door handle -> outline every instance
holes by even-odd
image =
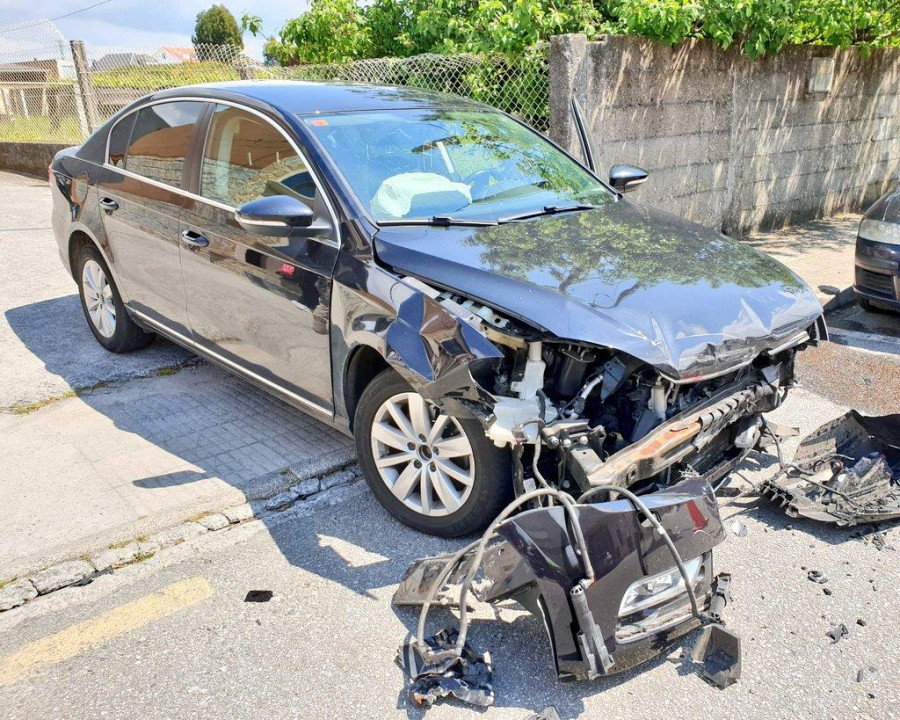
[[[187,229],[181,232],[182,241],[187,245],[193,247],[205,247],[209,245],[209,240],[202,235],[191,230]]]
[[[99,202],[102,208],[107,214],[111,214],[111,213],[119,208],[118,203],[114,200],[110,198],[106,197],[102,197]]]

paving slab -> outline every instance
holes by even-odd
[[[831,218],[821,219],[787,227],[776,231],[757,232],[742,241],[776,258],[804,279],[816,293],[823,305],[834,296],[820,290],[820,286],[832,286],[840,290],[851,287],[854,282],[854,265],[855,243],[861,215],[857,214],[844,214]]]
[[[237,378],[205,364],[170,376],[141,379],[55,402],[28,415],[0,415],[0,452],[5,470],[0,476],[0,495],[7,499],[0,509],[0,577],[11,576],[47,558],[97,549],[96,543],[145,535],[197,513],[218,511],[296,481],[295,476],[278,474],[283,468],[314,459],[343,458],[349,454],[351,441],[345,436]]]

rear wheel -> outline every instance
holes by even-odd
[[[99,343],[108,350],[118,353],[123,353],[141,349],[152,343],[155,335],[144,331],[129,316],[103,257],[94,245],[85,245],[78,253],[76,267],[80,298],[85,317],[92,332]]]
[[[370,488],[379,501],[390,513],[409,526],[426,533],[448,537],[468,534],[484,528],[512,497],[512,486],[508,451],[496,447],[488,440],[479,422],[451,417],[410,388],[393,370],[387,370],[378,375],[365,390],[357,407],[354,431],[360,463]]]

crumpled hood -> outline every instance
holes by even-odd
[[[823,310],[807,284],[774,259],[708,228],[624,200],[593,210],[485,227],[389,227],[379,231],[374,245],[379,260],[402,272],[478,300],[560,338],[618,349],[654,366],[671,378],[684,379],[725,371],[757,356],[760,352],[778,345],[789,335],[810,326]]]

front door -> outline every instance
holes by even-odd
[[[322,409],[332,410],[329,332],[330,277],[338,254],[335,221],[305,162],[285,134],[264,117],[230,105],[216,105],[209,122],[195,191],[203,200],[188,200],[181,219],[182,263],[188,300],[188,314],[194,341],[217,357]],[[235,220],[234,209],[247,201],[273,194],[288,194],[303,200],[316,211],[317,224],[329,223],[334,231],[327,237],[269,237],[244,230]]]
[[[187,336],[188,329],[184,287],[179,254],[179,218],[183,206],[186,162],[205,103],[192,101],[177,101],[149,105],[121,119],[111,133],[107,168],[98,186],[99,200],[111,258],[123,296],[129,308],[165,327]]]

